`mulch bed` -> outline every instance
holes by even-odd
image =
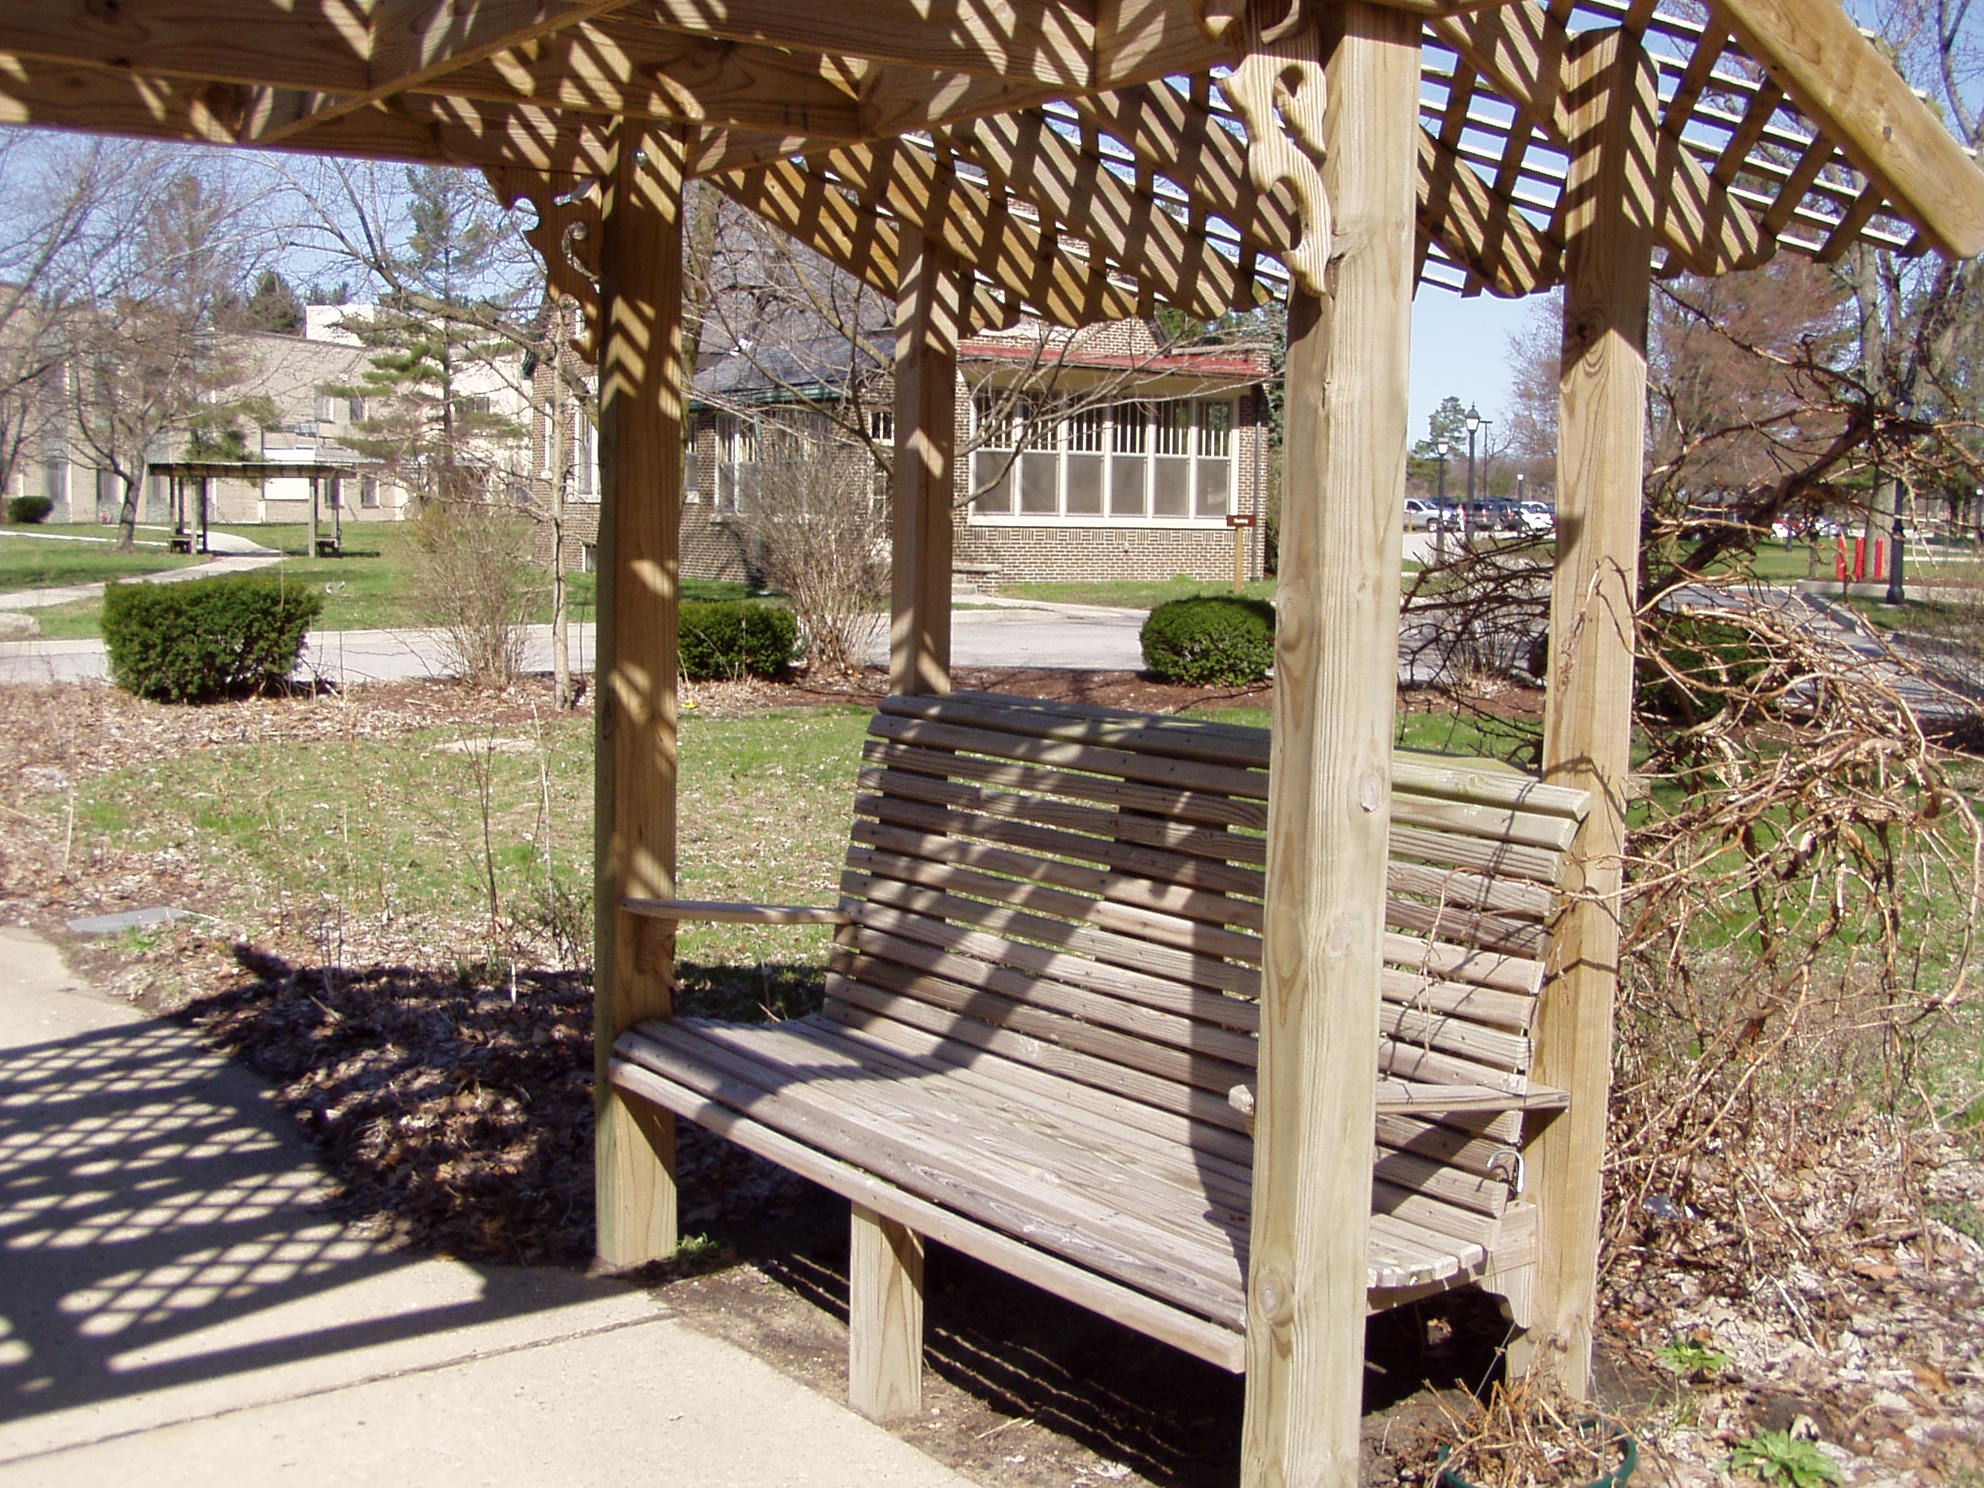
[[[581,975],[477,964],[473,926],[458,946],[411,939],[366,966],[324,966],[309,944],[248,947],[195,920],[138,949],[75,941],[60,928],[74,914],[162,902],[216,910],[221,895],[173,851],[77,850],[47,797],[145,758],[281,740],[386,737],[443,727],[524,727],[551,708],[548,684],[530,683],[493,698],[442,682],[378,685],[337,694],[189,709],[143,704],[105,687],[13,687],[0,694],[0,918],[53,932],[96,984],[192,1022],[275,1085],[278,1102],[315,1138],[337,1183],[341,1211],[415,1248],[482,1262],[584,1264],[591,1254],[591,996]],[[1984,1345],[1973,1321],[1984,1298],[1984,1167],[1947,1136],[1917,1137],[1897,1168],[1891,1129],[1872,1123],[1822,1156],[1729,1154],[1730,1181],[1758,1189],[1741,1222],[1648,1216],[1610,1265],[1604,1326],[1613,1405],[1643,1423],[1663,1480],[1726,1484],[1729,1450],[1751,1430],[1788,1425],[1820,1434],[1857,1484],[1984,1481]],[[987,1483],[1052,1484],[1148,1481],[1192,1488],[1231,1480],[1239,1394],[1229,1378],[953,1257],[933,1267],[934,1415],[908,1435]],[[684,1126],[685,1231],[709,1236],[703,1262],[658,1270],[675,1306],[833,1390],[845,1260],[845,1209],[789,1175]],[[1426,1386],[1482,1379],[1497,1325],[1459,1303],[1387,1322],[1408,1331],[1374,1356],[1365,1481],[1394,1483],[1430,1461]],[[1152,711],[1266,703],[1271,691],[1163,687],[1130,674],[968,671],[959,685]],[[703,683],[684,698],[709,716],[873,701],[882,685],[873,675],[858,689]],[[1678,1330],[1730,1357],[1710,1378],[1679,1382],[1652,1362]],[[1534,717],[1535,695],[1511,692],[1487,701],[1501,716]],[[393,944],[385,927],[366,927],[369,945]]]

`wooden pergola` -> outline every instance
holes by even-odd
[[[1530,1354],[1580,1386],[1589,1376],[1627,766],[1649,287],[1654,276],[1750,268],[1784,248],[1830,260],[1862,243],[1963,256],[1984,250],[1984,175],[1833,0],[953,0],[145,0],[0,0],[0,119],[40,125],[484,168],[507,197],[532,201],[555,285],[591,307],[601,379],[597,1016],[602,1059],[620,1029],[670,1010],[672,931],[622,905],[675,892],[677,544],[687,386],[682,347],[683,185],[699,177],[897,301],[893,685],[900,694],[947,690],[955,357],[960,337],[1025,312],[1065,326],[1172,305],[1202,316],[1288,297],[1287,427],[1258,1119],[1247,1334],[1246,1482],[1349,1485],[1356,1477],[1382,885],[1388,827],[1410,304],[1416,283],[1512,297],[1562,287],[1565,325],[1545,773],[1600,797],[1573,850],[1573,904],[1554,925],[1534,1073],[1572,1098],[1529,1150],[1540,1223]],[[674,1248],[673,1122],[600,1079],[599,1250],[608,1263],[633,1266]]]

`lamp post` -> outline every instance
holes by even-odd
[[[1477,406],[1470,404],[1465,416],[1465,426],[1468,436],[1467,506],[1464,510],[1463,519],[1464,530],[1472,517],[1476,491],[1475,463],[1476,457],[1476,439],[1480,430],[1490,422],[1480,416]]]
[[[1451,452],[1451,444],[1446,438],[1436,440],[1434,448],[1438,464],[1436,490],[1436,503],[1433,526],[1434,556],[1436,565],[1444,561],[1446,520],[1444,493],[1446,471]]]

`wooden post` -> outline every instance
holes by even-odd
[[[599,522],[596,783],[596,953],[595,970],[597,1250],[603,1264],[621,1269],[668,1255],[677,1243],[673,1117],[615,1094],[606,1076],[612,1042],[632,1023],[672,1013],[673,923],[630,915],[621,908],[622,897],[672,898],[676,855],[677,632],[685,374],[681,348],[681,203],[684,149],[678,129],[626,120],[614,132],[614,166],[603,211],[600,292],[600,428],[602,488]]]
[[[310,499],[308,540],[308,557],[313,560],[319,556],[318,544],[319,538],[319,512],[320,490],[319,477],[313,474],[309,477]]]
[[[1287,427],[1272,759],[1242,1473],[1243,1484],[1354,1487],[1358,1479],[1381,945],[1393,739],[1414,231],[1420,24],[1409,13],[1357,0],[1325,9],[1317,22],[1328,74],[1323,175],[1340,254],[1329,270],[1330,295],[1290,292]]]
[[[895,461],[892,509],[892,603],[890,688],[896,694],[941,694],[950,691],[951,603],[957,356],[965,281],[957,257],[906,224],[900,231],[895,359]]]
[[[1629,761],[1636,585],[1645,440],[1646,334],[1653,237],[1650,225],[1657,112],[1654,70],[1637,44],[1615,29],[1573,37],[1565,65],[1570,114],[1555,566],[1549,636],[1550,677],[1543,760],[1549,781],[1592,791],[1595,802],[1572,848],[1565,877],[1566,904],[1550,936],[1550,980],[1539,1011],[1533,1072],[1538,1082],[1568,1090],[1570,1107],[1540,1130],[1526,1151],[1540,1222],[1533,1339],[1516,1364],[1554,1371],[1568,1388],[1582,1394],[1589,1386],[1599,1233],[1599,1211],[1619,945],[1618,907]]]
[[[852,1206],[849,1311],[850,1329],[849,1404],[875,1421],[891,1421],[922,1413],[923,1241],[912,1231],[857,1204]]]

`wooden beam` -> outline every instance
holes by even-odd
[[[834,81],[819,61],[770,49],[664,33],[611,17],[581,24],[450,72],[437,86],[449,95],[503,102],[528,102],[576,112],[651,117],[729,128],[782,131],[814,139],[851,141],[865,138],[858,101]]]
[[[890,689],[895,695],[940,694],[950,691],[953,511],[956,483],[957,362],[966,278],[956,258],[912,227],[900,233],[895,350],[895,451],[892,511],[892,603]]]
[[[1645,437],[1646,331],[1654,234],[1642,218],[1626,209],[1653,143],[1658,109],[1653,69],[1630,36],[1611,29],[1577,38],[1567,58],[1572,91],[1560,402],[1557,535],[1549,636],[1550,670],[1543,759],[1546,781],[1592,792],[1593,804],[1571,848],[1563,881],[1564,905],[1549,938],[1549,976],[1534,1033],[1533,1079],[1569,1092],[1569,1110],[1544,1124],[1526,1149],[1540,1224],[1535,1331],[1525,1364],[1554,1372],[1576,1393],[1588,1389],[1598,1256],[1601,1176],[1609,1088],[1632,702],[1638,553]]]
[[[1413,255],[1420,25],[1405,13],[1351,0],[1319,12],[1328,96],[1323,174],[1340,244],[1327,298],[1291,290],[1280,594],[1268,833],[1242,1480],[1250,1488],[1289,1484],[1356,1488],[1358,1473],[1370,1192],[1367,1160],[1376,1114],[1377,1027],[1396,680],[1390,658],[1396,653]]]
[[[921,1416],[924,1252],[922,1238],[908,1228],[857,1203],[851,1205],[849,1273],[849,1405],[872,1421],[887,1422]]]
[[[1211,248],[1203,237],[1189,238],[1177,220],[1150,196],[1141,196],[1099,157],[1080,152],[1036,113],[972,121],[945,133],[948,141],[994,175],[1000,186],[1031,201],[1044,214],[1085,239],[1096,252],[1125,267],[1141,280],[1160,287],[1159,298],[1208,320],[1255,300],[1251,284],[1240,276],[1236,265]]]
[[[1711,9],[1755,60],[1821,131],[1836,140],[1850,161],[1880,187],[1883,195],[1917,224],[1932,244],[1949,257],[1965,258],[1984,253],[1984,172],[1835,0],[1712,0]]]
[[[286,5],[260,0],[219,8],[192,0],[149,0],[143,5],[106,5],[100,0],[0,0],[0,53],[23,60],[101,67],[185,79],[356,93],[368,85],[371,34],[365,7],[342,0]]]
[[[333,92],[323,83],[314,84],[326,94],[286,131],[294,132],[445,77],[449,72],[619,6],[628,0],[378,0],[370,10],[366,84],[354,92]],[[280,131],[267,142],[281,142]]]
[[[1566,51],[1573,39],[1565,26],[1532,0],[1523,0],[1464,17],[1448,17],[1431,22],[1434,32],[1559,148],[1567,146],[1571,100],[1565,75]],[[1662,146],[1658,175],[1650,162],[1640,177],[1647,189],[1621,204],[1651,222],[1660,241],[1699,273],[1716,274],[1754,266],[1769,258],[1775,246],[1753,215],[1714,183],[1703,166],[1674,139]],[[1648,142],[1649,158],[1657,144]]]
[[[901,143],[858,146],[830,153],[815,164],[826,166],[865,203],[885,208],[902,221],[916,226],[1000,287],[1017,295],[1051,323],[1073,326],[1134,316],[1138,309],[1136,295],[1111,282],[1103,264],[1066,255],[1038,229],[1016,217],[1003,200],[996,200],[919,147]]]
[[[595,779],[596,907],[595,1007],[597,1244],[601,1261],[620,1269],[665,1257],[677,1244],[673,1117],[616,1093],[609,1076],[613,1040],[634,1023],[673,1012],[673,924],[630,913],[626,899],[673,899],[676,861],[677,624],[679,597],[679,536],[687,381],[681,344],[683,136],[675,128],[627,123],[613,133],[613,168],[602,212],[599,406],[601,478]]]
[[[934,7],[925,0],[865,0],[855,5],[794,5],[788,0],[655,0],[641,8],[661,25],[684,32],[801,51],[1031,82],[1062,90],[1087,87],[1093,66],[1094,22],[1089,5],[1076,0],[963,0]]]

